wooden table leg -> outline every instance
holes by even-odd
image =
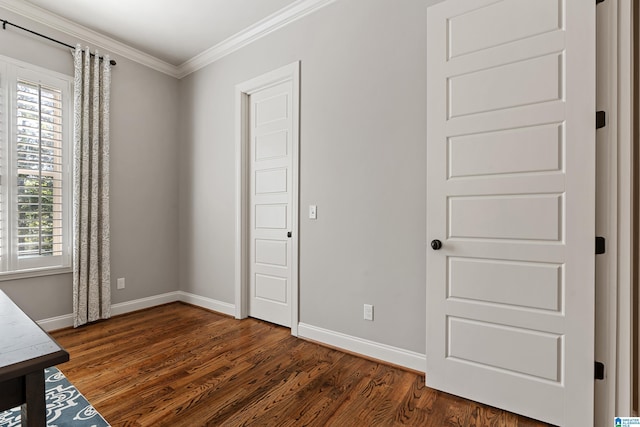
[[[39,371],[25,375],[25,403],[21,408],[21,418],[23,427],[46,427],[46,411],[45,394],[44,373],[43,369]]]

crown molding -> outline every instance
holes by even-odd
[[[337,0],[298,0],[288,6],[248,27],[244,30],[234,35],[201,53],[186,61],[178,67],[178,73],[177,77],[180,79],[202,68],[283,27],[332,3]]]
[[[178,67],[168,63],[132,47],[90,29],[46,10],[21,0],[0,0],[0,7],[36,22],[47,26],[56,30],[105,50],[113,54],[121,56],[148,67],[176,78],[178,77]]]
[[[176,78],[181,79],[194,72],[291,23],[332,3],[337,0],[298,0],[284,8],[186,61],[179,66],[175,66],[137,49],[39,7],[21,0],[0,0],[0,7],[34,21],[105,50],[116,55],[121,56],[145,66]]]

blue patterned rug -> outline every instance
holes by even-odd
[[[56,367],[45,369],[45,388],[47,416],[47,427],[109,427],[109,425],[101,415],[97,412],[80,392],[68,380]],[[20,407],[0,413],[0,427],[21,427],[21,422]]]

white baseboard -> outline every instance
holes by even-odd
[[[167,293],[120,303],[112,304],[111,309],[111,315],[114,316],[128,313],[161,305],[173,302],[180,301],[180,292],[176,291]]]
[[[231,316],[235,316],[235,305],[233,304],[223,302],[213,299],[196,295],[181,291],[178,292],[180,298],[179,301],[194,305],[214,311]]]
[[[419,353],[375,342],[306,324],[299,322],[298,329],[298,333],[299,337],[305,338],[368,357],[421,372],[425,372],[426,366],[426,355]]]
[[[46,331],[50,331],[67,328],[68,327],[73,326],[73,315],[71,314],[64,315],[40,320],[36,322],[40,327]]]
[[[111,308],[111,316],[124,314],[169,303],[180,301],[225,314],[233,316],[235,313],[235,305],[180,291],[176,291],[121,303],[113,304]],[[46,331],[51,331],[65,328],[73,326],[73,314],[64,315],[40,320],[36,322]]]

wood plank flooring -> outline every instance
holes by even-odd
[[[341,426],[496,426],[541,427],[545,424],[427,388],[421,375],[337,351],[291,336],[288,329],[253,319],[237,320],[186,304],[175,303],[132,313],[76,329],[65,329],[51,334],[70,352],[71,360],[59,367],[63,372],[113,426]]]

